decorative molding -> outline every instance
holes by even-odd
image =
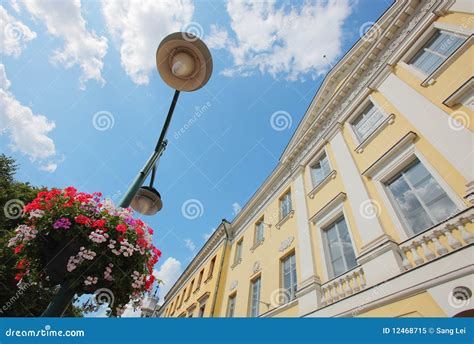
[[[473,92],[474,86],[474,77],[472,77],[468,80],[447,98],[443,101],[443,104],[448,107],[452,107],[462,102],[462,99],[468,95],[468,94]]]
[[[294,214],[294,210],[291,210],[288,214],[279,221],[275,226],[277,229],[280,229],[283,224],[290,218],[293,218]]]
[[[385,153],[381,156],[364,171],[362,173],[363,176],[370,177],[374,176],[386,162],[390,160],[394,156],[408,145],[413,143],[418,136],[413,132],[411,131],[406,134]]]
[[[252,268],[252,275],[257,273],[262,270],[261,269],[260,261],[255,261],[255,262]]]
[[[229,287],[229,291],[232,291],[236,289],[238,285],[238,280],[233,280],[230,285]]]
[[[335,179],[337,174],[336,170],[333,170],[320,182],[309,192],[307,196],[312,199],[313,199],[316,193],[325,185],[332,179]]]
[[[372,131],[370,135],[363,140],[354,150],[355,151],[359,154],[363,153],[365,147],[387,126],[393,124],[395,120],[396,115],[392,113],[386,118]]]
[[[346,193],[342,192],[340,192],[332,199],[322,208],[314,215],[309,219],[310,222],[315,223],[317,222],[326,215],[333,209],[338,205],[343,202],[346,198]]]
[[[210,296],[210,292],[205,292],[204,294],[200,296],[197,300],[197,302],[201,304],[205,302],[209,297]]]
[[[290,247],[292,243],[294,240],[294,236],[289,236],[288,238],[281,242],[279,249],[279,252],[283,252]]]

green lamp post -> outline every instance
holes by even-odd
[[[176,32],[165,37],[160,44],[156,53],[156,62],[158,71],[161,77],[175,92],[166,118],[155,148],[144,166],[135,178],[124,195],[118,206],[123,207],[131,207],[137,212],[144,215],[155,215],[162,207],[161,195],[153,186],[156,170],[156,164],[166,148],[166,135],[179,95],[181,91],[192,92],[204,86],[208,81],[212,73],[213,64],[211,55],[209,50],[202,40],[192,34],[180,32]],[[60,288],[50,304],[43,313],[41,317],[61,317],[74,298],[76,290],[66,281],[61,284]],[[151,173],[150,186],[142,186]]]

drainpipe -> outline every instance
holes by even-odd
[[[230,223],[225,219],[223,219],[221,224],[224,228],[225,235],[224,244],[224,248],[221,259],[220,264],[219,270],[218,272],[216,285],[215,285],[213,298],[211,310],[210,317],[213,317],[215,312],[215,306],[218,294],[219,287],[221,276],[222,271],[226,254],[227,250],[227,244],[230,238],[230,232],[229,234],[230,227]]]

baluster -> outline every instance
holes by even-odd
[[[321,305],[323,306],[327,303],[326,296],[326,288],[321,288]]]
[[[428,245],[428,240],[430,240],[426,237],[423,237],[421,246],[422,246],[423,253],[427,261],[431,260],[435,258],[435,255],[431,250]]]
[[[411,250],[407,247],[403,247],[402,249],[401,247],[402,264],[403,266],[406,271],[412,268],[412,265],[408,259],[407,252],[407,251]]]
[[[334,284],[337,296],[337,298],[338,300],[343,298],[344,297],[344,293],[342,289],[342,286],[339,285],[339,281],[335,281]]]
[[[360,291],[360,287],[358,279],[358,275],[357,271],[354,271],[352,274],[353,284],[353,288],[354,292],[356,292]]]
[[[419,255],[417,249],[417,245],[414,241],[409,247],[412,254],[413,262],[414,260],[415,265],[421,265],[424,261]]]
[[[362,269],[360,269],[359,272],[360,279],[361,285],[361,289],[364,289],[366,285],[366,282],[364,273]]]
[[[460,222],[456,224],[459,231],[461,235],[462,240],[467,244],[474,242],[474,235],[465,228],[464,223]]]
[[[447,253],[448,251],[441,243],[438,236],[437,236],[436,232],[434,232],[429,236],[435,246],[436,252],[439,256],[441,256]]]
[[[328,294],[327,303],[328,304],[332,303],[334,301],[334,297],[332,289],[332,286],[329,284],[326,289]]]
[[[447,237],[449,246],[454,250],[455,250],[462,246],[462,244],[456,239],[452,233],[450,228],[447,225],[444,230],[444,233],[446,236]]]
[[[347,291],[348,295],[351,295],[353,292],[352,285],[351,287],[351,283],[352,277],[351,279],[350,275],[346,275],[345,279],[346,281],[347,286],[345,287],[347,287]]]

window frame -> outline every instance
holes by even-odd
[[[236,243],[235,247],[234,256],[232,267],[233,267],[239,264],[242,260],[243,241],[244,239],[242,236]]]
[[[235,316],[235,312],[236,302],[237,292],[234,292],[228,296],[228,299],[226,311],[226,317],[231,318],[232,318]],[[231,305],[231,299],[232,301],[232,313],[231,315],[229,314],[231,309],[230,307]]]
[[[292,270],[290,270],[290,275],[291,283],[290,288],[295,290],[291,290],[290,296],[288,300],[286,300],[285,304],[290,302],[296,299],[296,295],[298,288],[298,282],[296,256],[294,249],[288,253],[282,257],[280,259],[280,287],[286,291],[289,289],[285,287],[284,270],[284,265],[286,261],[292,258],[294,259],[294,269],[295,281],[293,281],[293,275]],[[291,265],[290,264],[290,269],[291,269]]]
[[[401,142],[401,146],[395,146],[390,149],[398,152],[392,156],[379,159],[375,166],[372,166],[370,172],[364,171],[363,175],[371,178],[374,182],[376,188],[400,236],[401,241],[407,240],[420,234],[412,234],[409,224],[405,220],[403,215],[399,213],[397,206],[389,190],[387,190],[385,184],[413,162],[416,159],[418,159],[457,207],[459,212],[466,209],[466,205],[460,197],[454,191],[448,183],[441,176],[424,156],[415,146],[411,141],[409,144]]]
[[[217,256],[215,256],[211,259],[208,274],[206,280],[207,281],[208,281],[213,277],[213,273],[214,271],[217,258]]]
[[[255,223],[254,234],[254,246],[261,244],[264,240],[264,231],[265,227],[264,218],[263,216]],[[258,236],[259,228],[261,228],[261,237],[259,240]]]
[[[356,151],[361,152],[367,143],[371,141],[387,124],[391,124],[390,120],[393,116],[387,113],[374,97],[370,93],[365,99],[360,102],[352,112],[352,114],[348,117],[346,121],[347,125],[350,129],[351,136],[356,144]],[[370,132],[365,138],[361,140],[353,123],[363,112],[370,104],[382,115],[382,119]]]
[[[323,183],[331,174],[334,170],[330,159],[329,158],[326,147],[323,147],[311,160],[308,165],[309,169],[309,174],[311,182],[312,187],[315,188],[319,185]],[[318,163],[320,163],[321,159],[323,155],[326,157],[329,168],[328,172],[317,184],[313,177],[313,170],[314,170],[313,166]]]
[[[330,259],[327,255],[324,243],[325,239],[323,233],[324,228],[326,228],[342,216],[344,217],[349,234],[356,259],[356,262],[359,254],[359,250],[354,239],[353,230],[352,226],[348,218],[344,205],[345,195],[342,195],[336,199],[327,205],[331,207],[319,217],[312,222],[314,223],[317,235],[317,243],[322,260],[323,270],[322,277],[326,282],[335,279],[331,276],[329,268]],[[355,268],[360,264],[357,264]]]
[[[425,87],[433,83],[433,82],[441,73],[460,53],[466,49],[467,41],[471,39],[474,32],[474,29],[467,28],[457,25],[435,22],[421,34],[416,43],[408,49],[400,60],[399,65],[421,80],[421,86]],[[464,38],[464,42],[450,55],[431,73],[428,75],[410,64],[409,62],[426,44],[434,35],[438,31],[446,31],[446,33],[461,36]]]
[[[262,281],[261,274],[258,274],[258,275],[254,277],[250,280],[249,297],[249,304],[248,313],[249,317],[258,317],[260,314],[260,307],[261,289],[261,285]],[[258,290],[257,296],[258,294],[258,296],[256,304],[256,310],[257,314],[255,316],[253,313],[253,305],[255,298],[254,300],[253,293],[254,295],[253,288],[256,281],[259,281]]]
[[[293,210],[293,205],[291,188],[289,188],[280,196],[278,200],[279,212],[279,219],[280,221],[284,219],[290,215]],[[283,215],[282,208],[283,201],[286,197],[288,194],[289,196],[290,209],[288,211],[285,215]]]
[[[343,275],[349,271],[353,269],[358,266],[356,252],[353,239],[349,231],[350,231],[348,224],[347,218],[342,214],[338,217],[337,217],[331,222],[322,228],[321,229],[322,234],[323,238],[323,242],[325,258],[327,263],[328,273],[329,279],[332,280],[337,278]],[[333,267],[329,243],[327,238],[327,234],[330,229],[334,229],[338,238],[340,237],[339,233],[339,229],[336,225],[342,220],[343,220],[348,231],[349,236],[351,240],[351,244],[355,258],[356,265],[349,267],[346,261],[346,257],[343,252],[341,257],[344,263],[344,267],[345,271],[337,275],[334,270],[334,265]]]

